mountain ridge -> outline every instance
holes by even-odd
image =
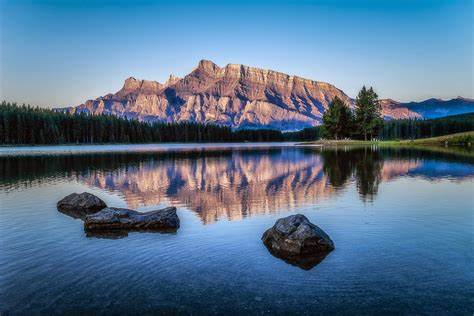
[[[177,122],[187,121],[231,126],[233,128],[271,128],[281,130],[297,130],[320,124],[324,112],[334,97],[339,97],[351,108],[355,108],[355,100],[333,85],[328,83],[304,78],[272,70],[257,68],[239,64],[231,64],[221,67],[209,60],[202,59],[190,73],[181,78],[172,75],[163,83],[151,80],[142,80],[131,77],[126,79],[122,88],[115,93],[110,93],[77,106],[62,109],[70,113],[110,114],[147,121]],[[388,99],[382,99],[382,116],[387,119],[432,117],[435,110],[425,109],[423,103],[403,103]],[[462,98],[463,106],[473,111],[474,100]],[[429,101],[437,106],[437,102]]]

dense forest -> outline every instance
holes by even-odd
[[[414,139],[435,137],[450,134],[470,131],[474,131],[474,112],[472,113],[462,114],[433,119],[414,119],[392,120],[384,121],[383,126],[379,132],[379,139],[385,140],[404,139]]]
[[[474,131],[474,112],[470,113],[449,116],[433,119],[411,119],[389,120],[385,120],[378,134],[378,139],[383,140],[401,140],[427,138],[434,137],[463,132]],[[316,126],[304,129],[298,132],[286,133],[284,135],[286,140],[293,141],[309,141],[324,138],[323,126]]]
[[[169,142],[209,142],[282,141],[283,137],[281,132],[273,130],[250,130],[232,131],[230,127],[185,122],[179,123],[144,122],[108,115],[70,114],[47,109],[4,102],[0,106],[0,143],[9,145],[22,144],[58,144],[71,143],[75,144],[98,143],[136,143]]]
[[[315,127],[311,127],[305,128],[299,131],[289,132],[287,132],[283,133],[284,140],[287,141],[292,141],[301,142],[318,140],[322,138],[322,126],[313,126]]]
[[[0,103],[0,144],[8,145],[27,144],[72,144],[105,143],[199,142],[248,142],[285,141],[311,141],[326,137],[323,125],[304,129],[300,131],[283,133],[275,130],[233,130],[229,127],[215,125],[184,122],[179,123],[143,122],[107,115],[69,114],[48,109],[4,102]],[[474,113],[469,113],[428,120],[414,119],[384,121],[378,133],[378,138],[384,140],[424,138],[474,130]]]

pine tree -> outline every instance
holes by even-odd
[[[324,112],[323,119],[323,133],[326,137],[330,138],[334,138],[337,140],[339,136],[343,137],[345,136],[349,136],[351,132],[352,118],[352,112],[341,99],[336,96],[330,104],[328,110]]]
[[[381,106],[378,100],[378,95],[374,91],[371,86],[368,90],[364,85],[357,96],[356,103],[355,120],[358,131],[363,137],[366,141],[369,134],[370,138],[377,135],[379,131],[383,124],[383,121],[381,117]]]

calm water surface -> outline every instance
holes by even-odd
[[[1,148],[0,153],[0,313],[21,314],[62,314],[77,313],[122,314],[127,313],[262,314],[375,313],[474,314],[473,233],[474,229],[474,155],[470,152],[444,149],[342,148],[301,147],[288,144],[239,146],[221,145],[80,146]],[[84,191],[95,193],[111,206],[134,208],[143,211],[170,205],[177,206],[182,226],[175,234],[145,233],[132,232],[127,236],[86,236],[82,221],[56,211],[56,202],[67,194]],[[287,263],[271,255],[260,240],[261,234],[279,218],[300,212],[329,233],[337,248],[319,264],[308,270]]]

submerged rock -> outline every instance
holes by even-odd
[[[99,211],[107,207],[106,203],[95,195],[85,192],[79,194],[77,193],[73,193],[67,196],[62,199],[57,203],[57,207],[59,211],[74,218],[79,218],[83,219],[86,215],[94,213]]]
[[[328,253],[335,249],[334,243],[324,231],[309,221],[304,215],[298,214],[277,220],[273,227],[263,233],[262,240],[272,254],[282,259],[287,262],[298,266],[305,269],[309,269],[313,267],[324,259]]]
[[[322,253],[318,254],[294,255],[287,254],[283,254],[280,252],[273,251],[272,249],[267,247],[270,253],[275,257],[282,260],[287,263],[300,268],[304,270],[310,270],[323,261],[329,253],[329,252]]]
[[[146,230],[153,231],[157,230],[161,231],[170,232],[176,231],[180,225],[180,221],[177,215],[175,207],[170,207],[163,209],[143,213],[128,209],[120,208],[111,208],[106,208],[94,214],[88,215],[85,217],[84,224],[86,231],[120,231],[122,234],[124,231],[135,230]]]

